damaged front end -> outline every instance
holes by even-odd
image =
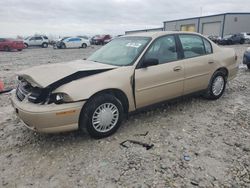
[[[26,80],[20,76],[18,78],[19,83],[16,90],[16,96],[19,101],[22,101],[26,99],[30,102],[32,103],[44,105],[42,104],[49,104],[53,103],[57,104],[61,104],[65,102],[69,102],[69,98],[67,94],[63,93],[52,93],[52,89],[48,87],[44,88],[41,88],[37,86],[34,86]]]

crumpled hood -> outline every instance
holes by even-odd
[[[37,66],[18,72],[17,75],[23,78],[33,85],[34,86],[40,87],[44,88],[50,86],[50,85],[60,81],[62,82],[65,78],[67,81],[65,82],[68,82],[72,80],[79,79],[82,77],[88,76],[99,73],[103,71],[113,69],[117,67],[117,66],[108,65],[86,60],[77,60],[75,61],[70,61],[72,62],[54,64]]]

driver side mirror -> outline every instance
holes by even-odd
[[[142,63],[141,67],[144,68],[151,66],[154,66],[159,64],[159,60],[158,59],[150,58],[148,59],[144,59],[142,62]]]

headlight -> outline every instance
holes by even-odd
[[[48,104],[54,103],[56,104],[60,104],[70,102],[70,98],[67,94],[63,93],[53,93],[49,96],[48,100]]]

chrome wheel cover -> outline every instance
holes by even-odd
[[[219,96],[222,92],[224,88],[225,82],[224,78],[222,76],[218,76],[214,79],[212,87],[212,91],[215,96]]]
[[[92,118],[92,124],[94,128],[96,131],[104,133],[109,131],[113,128],[114,128],[118,121],[119,117],[119,111],[117,107],[114,104],[110,103],[105,103],[101,105],[94,111]]]

